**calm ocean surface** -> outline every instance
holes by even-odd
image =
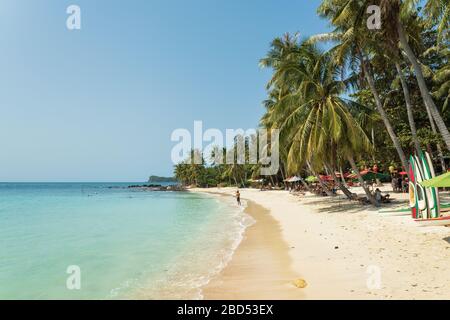
[[[0,299],[147,299],[168,298],[179,299],[201,298],[201,287],[226,264],[241,238],[246,225],[251,224],[251,219],[229,199],[219,199],[213,196],[178,192],[152,192],[126,189],[129,183],[0,183]],[[79,266],[81,273],[81,289],[69,290],[66,285],[68,266]]]

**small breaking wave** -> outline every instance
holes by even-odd
[[[193,235],[192,241],[184,248],[183,252],[173,259],[161,275],[151,277],[145,281],[138,283],[131,281],[124,283],[124,287],[116,289],[112,292],[112,296],[116,297],[120,296],[120,292],[131,286],[135,288],[128,297],[135,299],[194,299],[198,300],[203,299],[202,289],[227,266],[244,237],[245,232],[248,227],[255,223],[254,219],[245,212],[247,205],[246,201],[242,201],[242,206],[235,205],[232,198],[213,195],[206,195],[216,200],[217,208],[209,221],[199,227],[198,234]]]

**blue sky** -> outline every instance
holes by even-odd
[[[171,175],[173,167],[170,157],[171,148],[176,144],[170,141],[171,132],[179,127],[193,130],[193,120],[202,120],[205,128],[255,128],[264,110],[260,103],[265,97],[265,84],[271,73],[259,69],[258,62],[266,53],[273,38],[287,32],[299,32],[304,36],[327,31],[327,23],[316,16],[315,11],[320,1],[312,0],[221,0],[164,1],[48,0],[35,1],[15,0],[2,0],[0,6],[0,181],[144,181],[149,174]],[[70,32],[66,27],[66,8],[72,4],[80,5],[82,30]]]

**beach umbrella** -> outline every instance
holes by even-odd
[[[445,173],[437,177],[421,182],[420,184],[425,187],[450,187],[450,172]]]
[[[319,180],[314,176],[310,176],[306,178],[305,181],[312,183],[310,182],[316,182]]]
[[[328,175],[320,175],[320,179],[323,181],[334,181],[333,177]]]

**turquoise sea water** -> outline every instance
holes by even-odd
[[[213,196],[179,192],[153,192],[127,189],[128,184],[86,183],[58,183],[50,184],[28,183],[0,183],[0,299],[114,299],[201,298],[201,287],[225,265],[237,245],[249,219],[234,203]],[[67,272],[69,266],[78,266],[80,271],[80,289],[68,289],[66,283],[69,276]]]

